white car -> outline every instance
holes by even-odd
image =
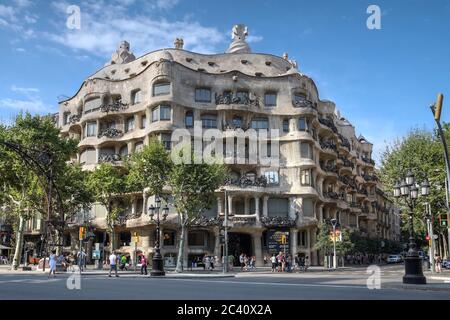
[[[389,255],[387,259],[387,263],[398,263],[402,262],[402,257],[399,255]]]

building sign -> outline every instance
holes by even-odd
[[[269,229],[267,232],[267,242],[268,250],[269,254],[277,254],[280,252],[284,252],[288,253],[290,249],[289,242],[290,244],[289,235],[289,231],[285,229]]]

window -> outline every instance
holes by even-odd
[[[311,184],[311,170],[309,169],[305,170],[302,170],[301,173],[301,185],[306,186],[310,186]]]
[[[135,117],[130,117],[126,119],[125,129],[125,133],[126,132],[134,130],[135,125],[134,118]]]
[[[300,103],[304,101],[306,101],[306,95],[299,93],[295,94],[294,95],[294,103]]]
[[[239,100],[241,104],[242,103],[249,100],[249,95],[248,91],[238,91],[236,95],[236,96]]]
[[[194,125],[194,118],[193,113],[192,111],[188,111],[187,113],[186,111],[185,120],[185,124],[186,128],[192,128]]]
[[[233,117],[232,121],[232,125],[236,128],[241,128],[242,126],[242,118],[240,117]]]
[[[268,185],[278,185],[279,183],[279,176],[277,171],[268,171],[270,172],[265,172],[264,175],[266,177]]]
[[[63,116],[63,124],[65,125],[69,123],[69,120],[70,112],[65,112]]]
[[[311,146],[309,143],[301,142],[300,147],[300,152],[301,158],[308,159],[313,159],[312,147]]]
[[[205,239],[206,241],[205,233],[203,232],[189,232],[188,239],[188,245],[191,246],[205,246]]]
[[[97,110],[101,107],[102,103],[100,98],[95,98],[85,102],[84,109],[84,113],[89,113],[93,111]]]
[[[144,146],[142,141],[138,142],[136,142],[135,147],[135,151],[136,153],[141,151],[143,150],[143,146]]]
[[[159,107],[155,107],[152,111],[152,122],[161,121],[169,121],[171,118],[171,107],[169,106],[157,106]]]
[[[166,150],[171,150],[171,134],[164,133],[162,134],[161,135],[161,141],[163,144]]]
[[[122,158],[126,158],[128,155],[128,149],[127,145],[123,145],[125,146],[121,147],[119,152],[121,157]]]
[[[266,118],[254,118],[251,123],[251,128],[256,130],[263,129],[268,129],[268,119]]]
[[[299,234],[299,240],[298,242],[300,247],[307,247],[307,231],[300,231]]]
[[[170,83],[159,83],[153,85],[153,96],[157,96],[170,94]]]
[[[207,103],[211,102],[211,90],[208,88],[197,88],[195,91],[195,101],[198,102],[203,102]]]
[[[203,115],[201,119],[202,123],[202,128],[206,129],[213,128],[217,128],[217,117],[214,115]]]
[[[96,150],[93,148],[88,148],[80,153],[80,162],[82,165],[87,164],[94,164],[97,162],[96,155]]]
[[[95,122],[88,122],[86,125],[86,137],[90,137],[95,136],[97,128],[97,123]]]
[[[175,244],[175,232],[173,231],[164,231],[163,236],[163,245],[166,246],[174,246]]]
[[[283,120],[283,125],[282,123],[283,131],[284,132],[286,133],[289,132],[289,120],[285,119],[287,120]]]
[[[142,94],[141,90],[137,90],[133,92],[132,93],[132,103],[133,105],[136,104],[140,103],[142,100]]]
[[[146,128],[146,117],[145,115],[141,117],[141,127],[139,128],[144,129]]]
[[[299,118],[298,125],[298,129],[301,131],[307,131],[308,128],[306,118]]]
[[[266,93],[264,99],[265,103],[264,101],[266,107],[271,107],[276,106],[277,102],[277,94],[275,93]]]

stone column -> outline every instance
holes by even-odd
[[[255,209],[256,221],[259,222],[260,220],[260,213],[259,206],[260,198],[257,196],[254,197],[255,205]]]
[[[359,214],[357,214],[359,213],[355,214],[356,218],[356,227],[359,231]]]
[[[298,251],[298,230],[293,228],[291,228],[290,232],[291,254],[293,258],[294,258]]]
[[[294,219],[296,218],[295,211],[296,211],[295,208],[295,203],[296,197],[290,197],[289,200],[290,205],[289,208],[289,218]]]
[[[148,197],[147,190],[144,190],[143,193],[143,203],[142,214],[145,215],[147,210]]]
[[[133,196],[131,207],[131,211],[133,218],[136,215],[137,203],[136,199]]]
[[[260,231],[258,231],[252,234],[254,253],[254,254],[256,258],[256,265],[257,267],[261,267],[264,266],[263,256],[262,249],[262,245],[261,240],[262,232]]]
[[[100,149],[97,145],[95,148],[95,154],[96,160],[95,158],[95,163],[99,163],[100,151]]]
[[[319,265],[319,260],[318,262],[319,257],[317,255],[317,251],[315,250],[311,250],[310,263],[312,265]],[[310,240],[309,244],[311,248],[312,248],[316,241],[316,232],[315,227],[313,227],[310,234]]]
[[[217,215],[218,217],[223,214],[224,214],[222,203],[222,197],[218,196],[217,199],[217,212],[218,210]]]
[[[309,260],[311,264],[312,245],[311,247],[311,228],[309,228],[305,231],[307,232],[306,237],[307,246],[308,254],[310,260]]]
[[[228,195],[228,213],[229,215],[233,215],[234,214],[233,209],[233,197],[232,195]]]
[[[268,196],[264,196],[263,199],[263,215],[264,217],[268,217],[268,201],[269,197]]]

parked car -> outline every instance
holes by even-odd
[[[446,269],[450,269],[450,261],[448,260],[443,260],[442,265],[441,264],[442,268]]]
[[[402,262],[402,257],[399,255],[389,255],[387,259],[387,263],[398,263]]]

